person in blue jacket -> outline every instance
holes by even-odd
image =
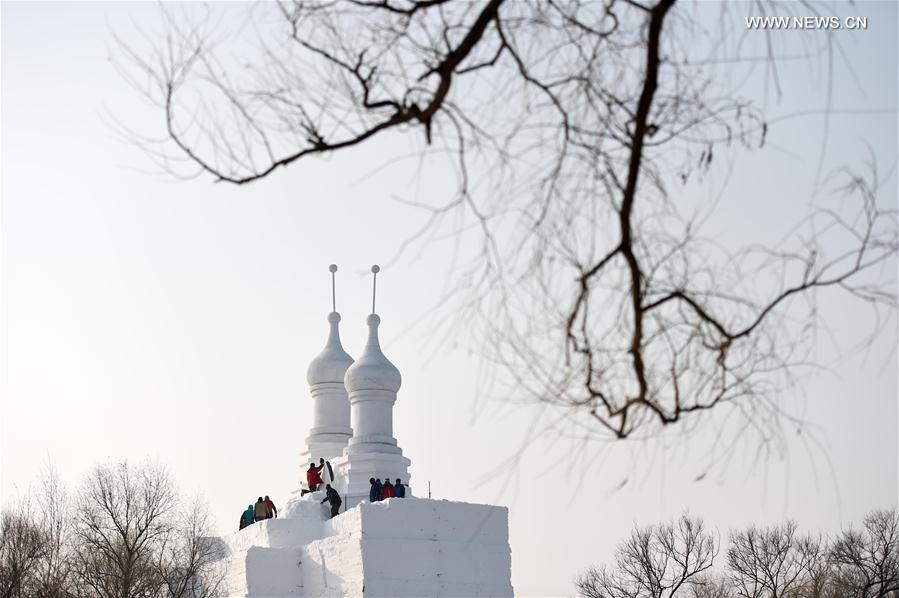
[[[371,484],[369,497],[369,501],[372,503],[376,502],[380,500],[381,486],[374,478],[370,478],[370,484]]]
[[[400,478],[397,478],[394,487],[395,496],[399,498],[405,498],[405,486],[401,482]]]

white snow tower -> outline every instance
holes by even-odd
[[[374,291],[379,267],[375,265],[372,269],[373,275],[373,289],[372,312],[365,320],[369,330],[367,343],[358,360],[346,370],[345,383],[352,414],[353,434],[346,451],[346,459],[340,461],[342,475],[337,476],[342,483],[341,489],[350,508],[369,496],[370,478],[379,478],[393,482],[399,478],[407,487],[407,494],[411,495],[408,471],[410,460],[404,456],[393,434],[393,409],[401,383],[401,373],[386,357],[380,347],[378,330],[381,320],[375,312],[375,300]]]
[[[412,497],[409,481],[410,459],[403,455],[393,431],[393,409],[401,383],[400,372],[381,351],[378,333],[380,318],[375,311],[375,294],[378,266],[373,266],[372,313],[367,317],[368,341],[356,362],[341,347],[334,293],[335,264],[330,266],[332,281],[332,311],[328,316],[331,330],[324,349],[311,363],[306,374],[312,398],[312,424],[300,466],[303,479],[308,465],[322,457],[330,463],[335,479],[323,476],[343,497],[339,515],[331,519],[323,491],[296,490],[275,518],[260,521],[222,538],[226,551],[221,563],[230,597],[286,598],[296,596],[338,597],[345,596],[398,597],[441,596],[512,596],[511,573],[511,552],[508,539],[508,511],[505,507]],[[407,486],[405,497],[369,502],[369,478],[400,479]],[[284,473],[296,479],[297,471]]]
[[[305,463],[317,462],[320,457],[328,460],[341,456],[353,433],[350,423],[350,404],[344,382],[344,377],[353,360],[351,356],[345,352],[340,341],[339,330],[340,315],[336,310],[335,274],[338,267],[332,263],[329,267],[332,277],[332,310],[327,317],[330,327],[330,331],[325,347],[318,356],[313,359],[307,370],[307,378],[313,403],[313,426],[306,440],[306,450],[303,454]]]

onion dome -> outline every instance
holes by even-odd
[[[372,313],[367,317],[366,322],[369,327],[369,334],[367,342],[362,354],[346,371],[345,382],[346,389],[350,393],[372,390],[385,391],[396,393],[401,385],[401,376],[399,370],[384,356],[379,345],[378,330],[381,318],[376,314]]]
[[[346,371],[353,363],[353,358],[345,352],[340,341],[338,325],[341,319],[340,313],[332,312],[327,315],[330,326],[330,333],[324,349],[313,360],[310,364],[307,371],[307,381],[310,386],[323,383],[339,383],[343,382]]]

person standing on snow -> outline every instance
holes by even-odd
[[[397,478],[394,487],[394,493],[397,498],[405,498],[405,486],[401,482],[400,478]]]
[[[314,463],[310,463],[310,466],[306,473],[307,479],[307,484],[311,493],[317,490],[323,482],[320,473],[324,465],[324,459],[320,457],[320,463],[317,467]]]
[[[243,527],[246,527],[254,523],[254,507],[251,503],[243,514],[243,523],[244,523]]]
[[[369,502],[372,503],[377,502],[380,498],[380,488],[375,479],[376,478],[370,478],[370,484],[371,484],[369,496]]]
[[[267,509],[264,501],[262,497],[260,496],[254,506],[254,521],[260,521],[266,519]]]
[[[376,490],[375,495],[375,502],[380,501],[383,487],[382,483],[380,479],[381,478],[376,478],[375,483]]]
[[[326,497],[320,502],[323,503],[329,501],[331,509],[330,516],[332,518],[338,514],[342,501],[338,492],[332,488],[330,484],[326,484]]]
[[[264,501],[267,511],[267,518],[272,518],[273,515],[277,519],[277,510],[273,502],[269,497],[270,496],[265,496]]]
[[[389,498],[395,497],[395,494],[393,486],[391,483],[389,478],[387,478],[383,485],[381,493],[381,500],[385,500]]]

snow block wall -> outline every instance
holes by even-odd
[[[291,509],[289,518],[260,522],[229,537],[229,595],[234,597],[349,596],[395,597],[442,596],[512,596],[511,573],[511,552],[508,540],[508,510],[503,507],[424,499],[390,499],[373,505],[365,502],[327,521],[324,512],[317,521],[313,509]],[[313,506],[314,497],[304,497],[301,501]]]
[[[380,503],[359,505],[359,511],[364,573],[365,595],[402,597],[431,596],[512,596],[511,574],[511,553],[508,541],[508,513],[506,508],[445,501],[392,499]]]

